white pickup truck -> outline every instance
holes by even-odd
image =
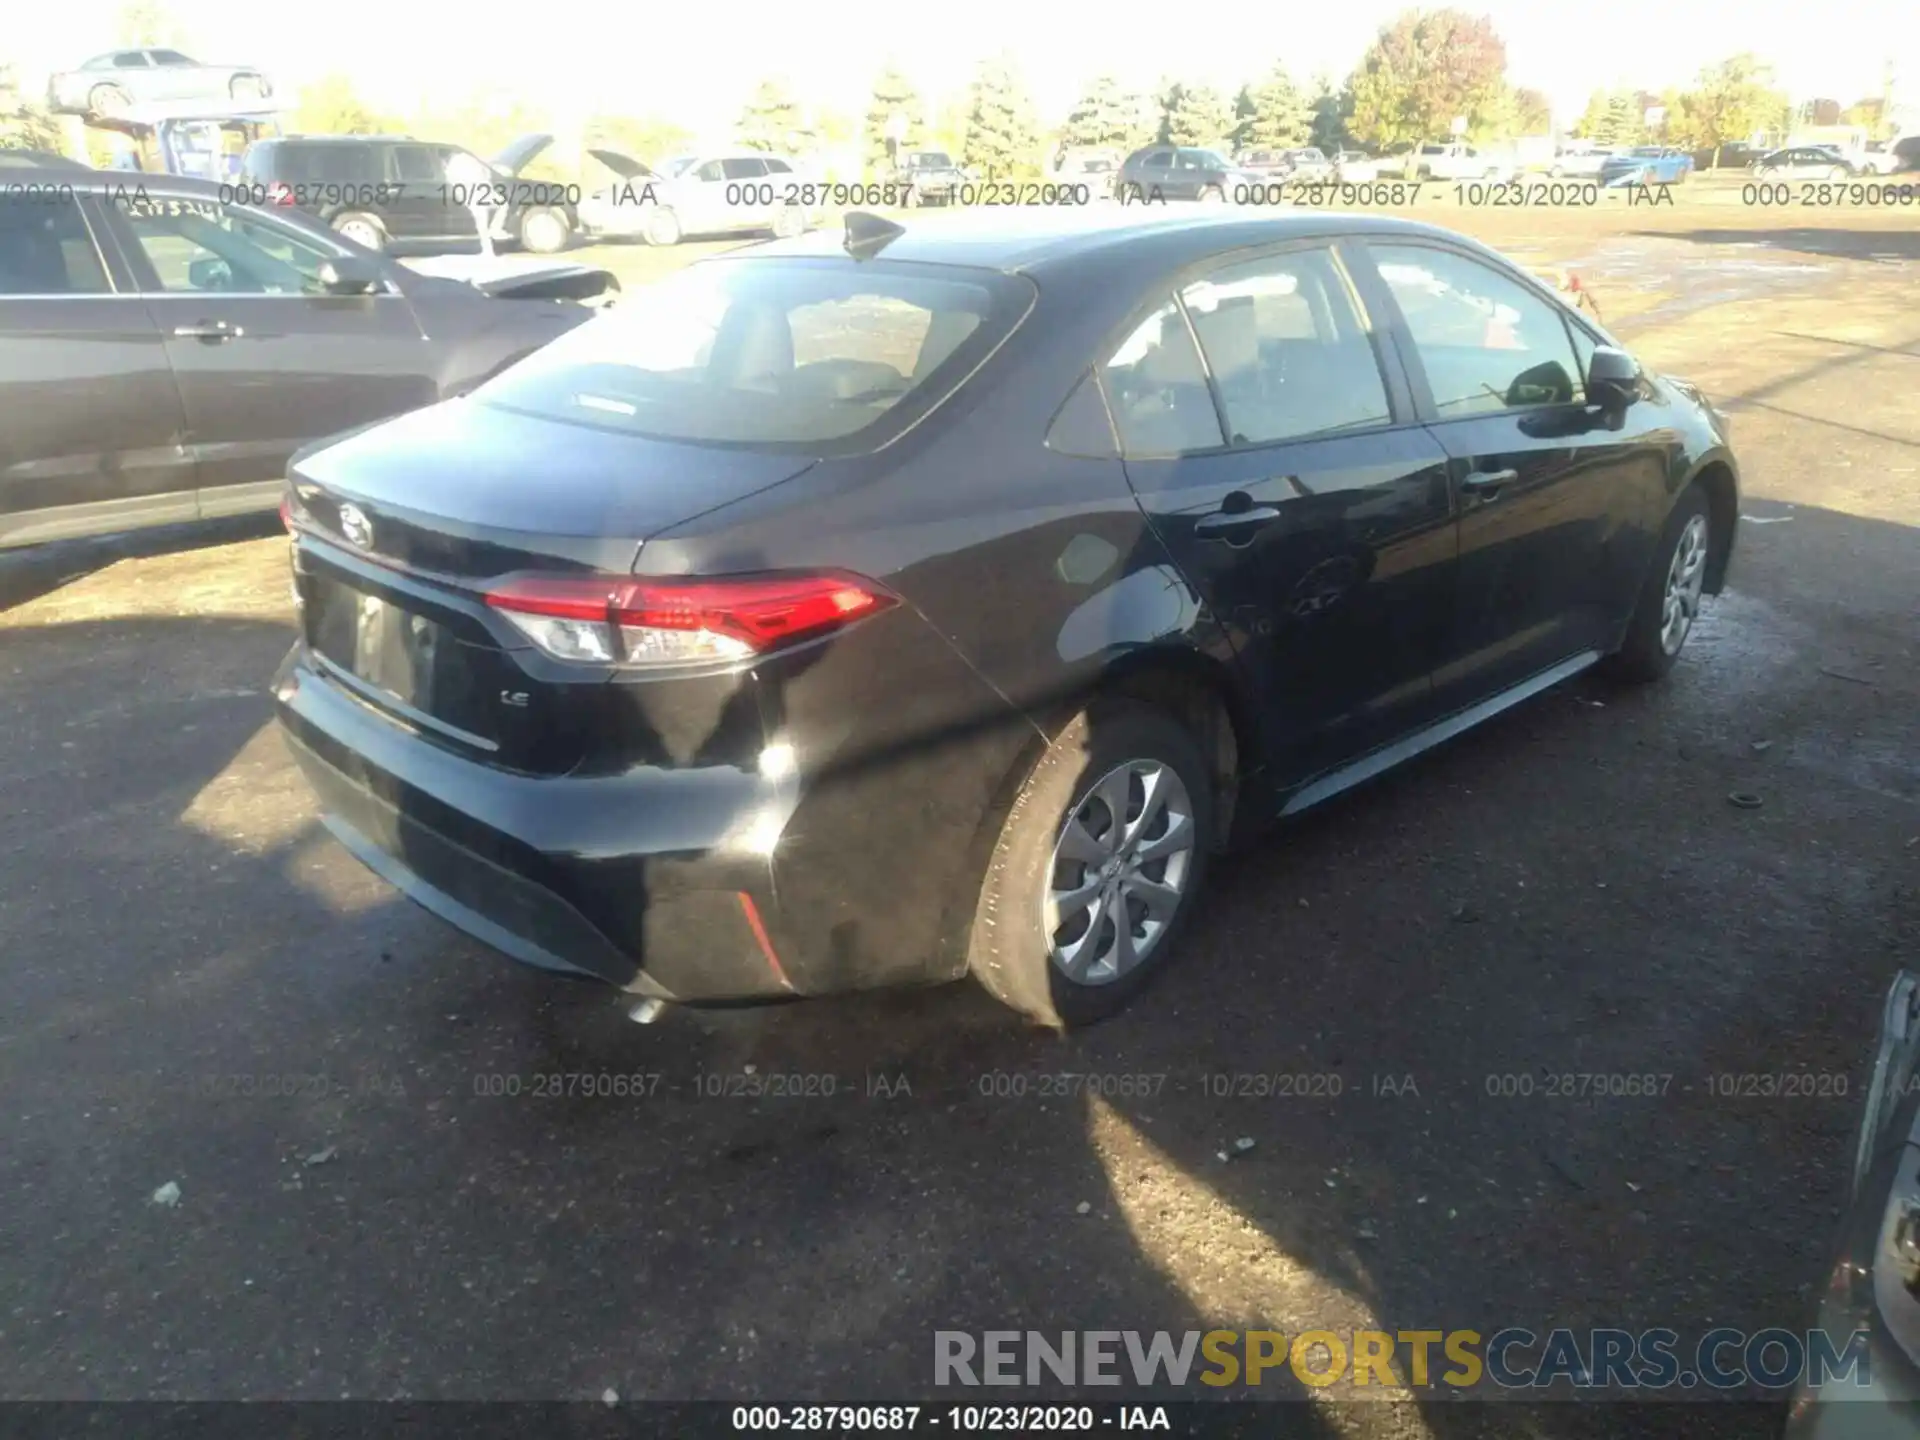
[[[1432,143],[1419,146],[1406,156],[1404,178],[1422,180],[1427,179],[1449,181],[1476,180],[1503,180],[1512,175],[1514,167],[1511,157],[1483,152],[1465,143]]]

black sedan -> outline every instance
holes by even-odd
[[[359,247],[298,212],[233,203],[231,188],[180,177],[104,171],[44,161],[16,169],[0,197],[0,548],[239,513],[278,505],[292,453],[315,439],[439,401],[473,386],[591,316],[583,303],[617,287],[609,273],[576,265],[549,265],[477,283],[425,276]]]
[[[1119,209],[969,213],[905,227],[856,213],[845,230],[732,251],[649,288],[466,397],[363,432],[298,459],[288,493],[303,633],[275,682],[279,718],[337,838],[423,906],[518,959],[671,1002],[752,1002],[974,976],[1020,1012],[1055,1027],[1110,1015],[1174,958],[1212,856],[1593,665],[1648,681],[1673,667],[1706,595],[1723,586],[1735,533],[1738,483],[1725,420],[1687,383],[1647,373],[1602,330],[1499,255],[1444,230],[1400,220]]]

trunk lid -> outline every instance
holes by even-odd
[[[813,459],[665,442],[520,414],[472,400],[456,400],[364,429],[299,453],[291,466],[297,532],[295,569],[304,638],[326,675],[361,700],[430,738],[496,765],[534,773],[565,773],[590,756],[618,760],[622,700],[609,669],[549,659],[484,600],[490,580],[524,571],[629,573],[646,537],[799,474]]]

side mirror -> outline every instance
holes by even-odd
[[[358,256],[342,256],[323,262],[317,272],[319,282],[327,293],[338,295],[364,295],[372,292],[381,284],[383,277],[379,267],[370,259]]]
[[[232,289],[233,274],[230,266],[226,260],[215,257],[204,257],[190,262],[188,268],[188,284],[192,290],[204,292],[221,292]]]
[[[1624,409],[1641,398],[1643,386],[1642,370],[1637,361],[1629,353],[1610,347],[1597,347],[1592,356],[1587,379],[1587,395],[1590,402],[1610,410]]]

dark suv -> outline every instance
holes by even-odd
[[[1137,150],[1127,157],[1115,182],[1115,196],[1123,200],[1152,202],[1178,199],[1222,202],[1235,197],[1236,188],[1243,192],[1250,186],[1264,186],[1271,177],[1237,167],[1213,150],[1196,147],[1156,145]]]
[[[460,147],[420,141],[406,136],[301,136],[265,139],[247,148],[238,182],[252,203],[289,205],[309,212],[349,239],[370,249],[412,253],[469,248],[479,243],[470,187],[448,182],[447,163]],[[551,135],[524,136],[484,165],[498,178],[490,192],[499,207],[495,231],[539,254],[563,250],[577,229],[574,187],[515,179],[520,170],[551,143]]]

